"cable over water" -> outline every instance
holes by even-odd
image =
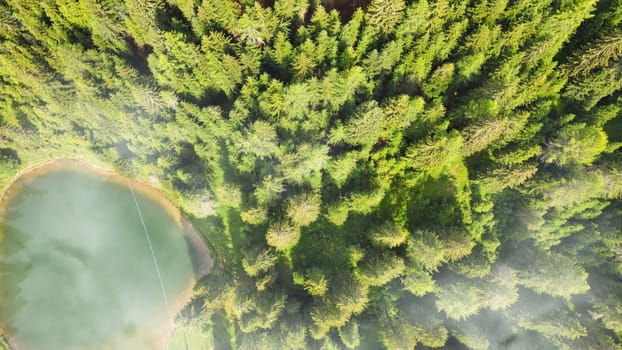
[[[134,191],[130,181],[127,181],[132,194],[136,208],[138,212],[140,220],[142,224],[146,239],[148,243],[150,249],[154,264],[160,284],[163,297],[171,324],[173,328],[175,327],[167,296],[164,285],[159,266],[149,234],[145,223]]]

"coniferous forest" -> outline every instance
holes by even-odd
[[[622,0],[53,0],[0,0],[0,185],[4,188],[17,173],[34,164],[59,157],[82,159],[111,167],[121,174],[149,182],[165,192],[199,228],[215,257],[215,270],[197,284],[193,301],[176,317],[178,325],[198,332],[207,349],[621,349],[622,337]]]

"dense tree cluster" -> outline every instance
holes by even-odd
[[[622,183],[622,3],[618,0],[373,0],[369,1],[131,0],[0,0],[0,184],[4,185],[22,168],[53,157],[83,158],[110,165],[123,174],[148,180],[169,194],[201,229],[217,260],[217,269],[197,285],[195,299],[178,318],[179,324],[200,331],[210,347],[244,349],[403,349],[451,347],[477,349],[617,349],[622,342]]]

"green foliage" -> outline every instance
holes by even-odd
[[[359,279],[365,284],[371,286],[381,286],[400,276],[403,272],[405,268],[404,261],[400,258],[386,253],[379,256],[374,256],[364,259],[359,269]]]
[[[438,294],[437,307],[446,313],[448,317],[456,320],[460,320],[475,314],[482,308],[489,308],[495,310],[500,310],[505,309],[516,302],[519,298],[517,286],[517,280],[516,273],[511,269],[505,266],[497,266],[490,275],[483,278],[474,279],[460,280],[441,286]]]
[[[539,293],[545,293],[555,296],[568,297],[574,294],[586,293],[590,288],[587,282],[588,273],[582,267],[578,266],[569,258],[553,253],[541,254],[531,257],[538,259],[533,259],[527,264],[525,269],[519,272],[518,277],[519,283]]]
[[[254,225],[259,225],[263,223],[267,220],[267,207],[257,207],[255,208],[250,208],[244,211],[240,212],[240,217],[243,222]]]
[[[355,169],[359,160],[359,155],[355,152],[349,152],[342,157],[332,160],[330,164],[326,167],[329,174],[334,180],[337,186],[339,187],[343,186],[350,176]]]
[[[417,169],[435,174],[444,166],[451,163],[457,158],[456,155],[459,154],[459,150],[462,145],[462,138],[458,136],[454,133],[447,136],[443,136],[439,138],[430,138],[423,142],[410,147],[407,151],[409,161],[408,166]]]
[[[253,124],[249,133],[244,137],[239,146],[242,153],[248,153],[253,154],[259,158],[263,158],[271,156],[278,152],[277,136],[275,128],[267,122],[261,121],[257,121]]]
[[[311,318],[315,326],[311,330],[311,336],[317,339],[321,338],[332,328],[339,328],[345,325],[352,315],[360,314],[365,308],[369,300],[367,294],[368,292],[367,287],[353,279],[346,277],[345,279],[338,281],[330,291],[330,294],[326,296],[324,302],[314,304],[310,312]]]
[[[622,79],[622,75],[616,67],[608,67],[596,71],[585,77],[581,76],[573,79],[571,83],[567,85],[565,93],[568,99],[576,101],[579,104],[586,110],[590,110],[594,107],[603,99],[608,96],[612,95],[619,90],[620,82]]]
[[[466,237],[463,233],[451,229],[443,232],[443,239],[440,239],[440,235],[430,230],[426,230],[415,232],[408,241],[407,250],[407,256],[418,265],[430,272],[436,272],[439,266],[445,262],[457,260],[469,254],[473,246],[473,242]]]
[[[511,309],[512,315],[516,320],[519,326],[529,330],[537,331],[545,337],[553,339],[558,337],[570,339],[577,339],[586,336],[587,332],[584,326],[576,319],[569,316],[569,311],[561,305],[558,309],[550,310],[545,313],[537,311],[531,306],[518,303]]]
[[[458,340],[461,343],[465,345],[469,348],[475,350],[486,350],[490,348],[490,343],[485,334],[476,326],[472,323],[465,321],[467,322],[462,322],[456,330],[452,331],[452,336]]]
[[[416,339],[423,345],[432,348],[442,348],[445,344],[447,340],[448,336],[448,331],[440,319],[436,319],[432,317],[428,317],[422,322],[416,324],[417,328]]]
[[[526,164],[509,168],[504,167],[495,169],[486,174],[480,179],[477,182],[482,192],[487,193],[498,193],[507,188],[514,188],[516,187],[530,178],[537,172],[538,168],[532,165]]]
[[[329,221],[334,224],[339,226],[344,224],[348,217],[349,209],[347,203],[339,203],[339,204],[328,207],[326,216]]]
[[[432,73],[430,77],[426,83],[423,87],[423,91],[427,97],[432,98],[436,98],[448,88],[452,82],[454,71],[454,67],[455,67],[453,63],[448,63],[439,67]]]
[[[341,340],[344,345],[349,349],[353,349],[357,348],[360,344],[360,339],[358,323],[353,322],[349,322],[344,326],[338,329],[338,333]]]
[[[284,187],[282,179],[274,178],[269,175],[263,179],[261,185],[257,186],[257,187],[254,193],[256,199],[258,203],[263,204],[269,204],[275,200],[279,198],[280,194],[284,191]]]
[[[403,0],[372,0],[367,11],[367,17],[366,19],[369,23],[371,28],[374,28],[383,33],[391,33],[400,20],[401,14],[405,7],[405,4]]]
[[[317,195],[307,194],[302,194],[291,198],[288,204],[287,211],[287,215],[296,226],[307,226],[317,219],[320,211],[320,200]]]
[[[234,314],[239,323],[239,327],[243,332],[247,333],[255,331],[259,329],[268,329],[272,328],[285,308],[285,299],[285,294],[265,292],[253,296],[245,294],[240,294],[236,295]]]
[[[225,206],[234,208],[238,208],[241,203],[241,196],[242,196],[240,188],[234,185],[230,184],[225,184],[221,186],[216,190],[216,198],[219,204]]]
[[[328,160],[327,151],[328,153],[328,147],[321,145],[317,145],[304,144],[296,146],[296,151],[283,155],[281,159],[284,178],[289,181],[296,184],[301,184],[307,182],[313,183],[314,176],[320,175],[320,171],[325,167]]]
[[[605,327],[613,331],[617,334],[622,333],[622,306],[619,300],[615,300],[617,301],[612,301],[610,305],[601,304],[597,304],[591,313],[593,318],[597,319],[601,319]]]
[[[559,133],[552,141],[548,142],[546,147],[541,154],[541,159],[547,163],[553,163],[562,166],[573,163],[584,164],[591,164],[605,149],[607,145],[607,135],[602,129],[588,126],[584,124],[575,124],[562,129]]]
[[[464,282],[457,282],[440,289],[437,294],[438,298],[436,305],[438,309],[445,312],[448,317],[456,320],[460,320],[477,313],[482,306],[482,302],[480,299],[479,291],[476,287]]]
[[[270,225],[268,229],[265,237],[268,244],[273,247],[278,251],[284,251],[290,249],[295,246],[298,242],[300,238],[300,229],[286,221],[280,221]]]
[[[369,213],[377,206],[378,206],[384,197],[385,193],[381,190],[376,189],[368,192],[355,193],[350,196],[348,204],[349,210],[360,213],[365,214]]]
[[[382,134],[384,125],[383,124],[384,117],[382,109],[374,101],[361,106],[358,113],[344,126],[344,140],[353,145],[359,145],[369,147],[373,146]]]
[[[8,350],[10,349],[8,344],[4,337],[0,337],[0,349],[4,350]]]
[[[407,252],[409,258],[425,269],[430,272],[435,272],[438,268],[445,260],[442,244],[439,240],[437,235],[431,231],[423,231],[417,233],[408,241]]]
[[[588,49],[576,55],[576,61],[571,64],[570,71],[571,75],[587,74],[600,67],[607,67],[614,61],[622,56],[622,32],[618,31],[613,33],[606,33],[606,36],[587,48]]]
[[[0,185],[5,186],[10,180],[18,171],[20,166],[20,162],[16,152],[10,149],[0,149],[0,168],[2,168],[2,172],[0,174]]]
[[[395,223],[389,222],[385,222],[377,228],[372,230],[370,236],[373,243],[381,247],[394,248],[401,245],[406,242],[407,237],[409,236],[409,232]]]
[[[417,328],[409,322],[401,315],[390,317],[382,317],[380,320],[380,326],[379,337],[382,344],[385,348],[390,350],[407,349],[413,349],[417,343],[416,335],[417,333]]]
[[[312,268],[307,272],[306,277],[304,281],[304,288],[310,295],[318,297],[325,295],[328,290],[328,281],[324,273],[320,270],[316,268]]]
[[[435,290],[435,282],[431,273],[415,268],[407,268],[402,279],[404,289],[416,296],[422,296]]]
[[[271,249],[264,249],[242,259],[242,265],[245,272],[251,277],[255,277],[260,273],[265,272],[275,266],[277,258]]]
[[[294,18],[297,16],[302,17],[306,11],[308,6],[308,1],[286,0],[280,0],[275,2],[275,14],[280,17],[286,20]]]
[[[538,1],[479,0],[475,1],[421,0],[321,1],[55,0],[41,2],[9,0],[0,3],[0,180],[3,189],[22,170],[52,158],[81,158],[156,185],[196,222],[216,259],[213,272],[197,284],[195,306],[184,311],[189,329],[205,327],[206,339],[217,348],[307,349],[444,347],[449,335],[472,349],[522,348],[613,349],[620,344],[619,276],[622,272],[620,123],[622,104],[621,42],[622,4],[619,0]],[[483,322],[495,322],[495,328],[481,327]]]
[[[359,282],[351,278],[347,278],[336,283],[336,287],[332,295],[334,303],[341,312],[348,317],[351,315],[356,315],[361,313],[366,307],[369,301],[368,288],[365,284]]]
[[[508,120],[493,118],[495,119],[483,120],[479,120],[475,123],[468,126],[462,131],[463,141],[462,151],[464,155],[469,156],[479,151],[483,150],[496,140],[501,137],[508,127]]]

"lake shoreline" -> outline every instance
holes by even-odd
[[[133,179],[127,178],[106,167],[83,160],[67,158],[56,158],[21,169],[6,186],[0,195],[0,223],[3,220],[7,206],[15,194],[19,192],[23,185],[36,178],[55,171],[69,170],[81,172],[87,175],[98,177],[102,181],[110,182],[125,187],[129,187],[138,193],[158,203],[177,224],[186,240],[191,242],[197,256],[197,266],[193,266],[194,278],[183,292],[174,299],[171,304],[174,315],[180,312],[187,303],[191,301],[194,286],[199,279],[209,273],[214,265],[207,245],[202,236],[190,221],[183,214],[179,207],[174,204],[162,191],[140,179]],[[161,344],[162,350],[166,349],[168,342],[175,329],[171,325],[165,329],[158,330],[156,339],[152,339],[154,343]],[[0,335],[6,342],[11,350],[25,350],[15,343],[14,339],[9,334],[0,320]],[[0,226],[0,242],[2,239],[3,233]]]
[[[65,158],[57,158],[33,165],[22,170],[10,181],[2,193],[0,199],[0,221],[5,208],[13,193],[17,192],[22,184],[32,179],[46,174],[50,172],[64,170],[73,170],[83,172],[88,174],[101,176],[101,180],[112,182],[124,186],[131,184],[134,190],[146,196],[162,205],[173,218],[181,225],[181,219],[182,215],[180,210],[163,192],[151,185],[139,179],[133,179],[127,178],[106,167],[83,160],[79,159]]]

